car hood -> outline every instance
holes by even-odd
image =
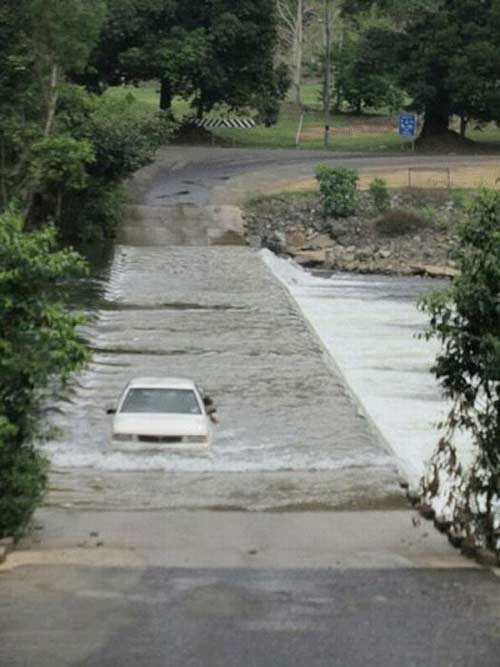
[[[207,435],[209,430],[208,420],[205,415],[161,415],[128,413],[126,414],[119,414],[115,416],[113,424],[113,430],[115,434],[129,434],[159,436],[174,436]]]

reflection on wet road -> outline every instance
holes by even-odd
[[[240,247],[116,247],[103,304],[85,332],[95,352],[88,369],[78,376],[55,410],[51,420],[61,428],[63,435],[45,446],[55,466],[48,503],[92,507],[240,507],[249,508],[361,506],[366,507],[386,506],[400,497],[395,460],[358,408],[342,380],[330,366],[328,357],[288,295],[254,251]],[[133,454],[113,452],[109,450],[110,419],[105,413],[106,405],[113,404],[128,379],[140,375],[189,376],[210,392],[218,407],[220,421],[215,446],[209,456],[165,453]]]

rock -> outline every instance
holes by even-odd
[[[315,250],[321,250],[330,248],[334,246],[335,244],[334,240],[330,237],[324,234],[315,234],[305,243],[303,245],[302,249],[306,251]]]
[[[363,247],[363,248],[358,249],[355,254],[356,259],[360,261],[365,261],[370,260],[373,256],[373,252],[371,248],[367,247]]]
[[[306,237],[303,231],[295,230],[287,233],[286,236],[286,242],[287,246],[294,248],[301,248],[306,242]]]
[[[428,264],[423,265],[419,264],[411,264],[410,267],[413,275],[427,275],[433,277],[447,277],[451,278],[455,277],[460,274],[457,269],[447,266],[428,265]]]
[[[392,254],[391,250],[387,249],[380,249],[378,253],[379,257],[383,259],[387,259],[391,257],[393,255]]]
[[[316,251],[302,251],[296,255],[295,260],[299,265],[304,266],[316,266],[325,263],[327,256],[327,252],[324,250],[318,250]]]
[[[287,241],[285,233],[279,230],[275,230],[268,239],[266,244],[269,249],[278,254],[285,252],[287,245]]]

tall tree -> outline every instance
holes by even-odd
[[[210,110],[217,104],[224,103],[231,108],[240,109],[250,106],[258,109],[264,119],[272,123],[278,111],[278,103],[285,93],[287,81],[283,71],[273,64],[277,39],[275,0],[215,0],[211,2],[192,0],[188,3],[175,0],[109,0],[109,16],[99,44],[93,55],[84,80],[89,86],[112,85],[149,79],[159,79],[161,87],[160,105],[162,109],[169,110],[174,95],[179,94],[191,98],[193,107],[198,115]]]
[[[316,3],[311,0],[277,0],[278,20],[278,32],[286,53],[286,57],[291,73],[294,101],[298,107],[302,107],[302,98],[301,93],[305,28],[312,20],[319,18],[316,7]]]
[[[336,42],[334,52],[335,82],[335,93],[337,106],[346,103],[359,114],[366,107],[378,108],[387,107],[398,110],[403,102],[403,94],[397,83],[397,75],[380,69],[370,39],[371,31],[375,28],[387,28],[391,26],[388,19],[376,12],[368,12],[358,16],[355,23],[344,19],[344,26],[342,38]]]
[[[37,185],[37,178],[30,166],[32,151],[38,141],[48,141],[53,133],[55,117],[61,89],[64,84],[66,72],[70,69],[77,71],[84,67],[89,54],[97,39],[105,14],[105,0],[20,0],[15,9],[3,6],[0,11],[0,36],[6,38],[0,42],[0,62],[2,66],[0,78],[0,133],[1,193],[2,207],[6,207],[12,197],[25,201],[25,216],[29,217]]]
[[[442,134],[448,132],[451,115],[458,114],[465,120],[470,117],[485,121],[500,120],[500,53],[497,48],[500,37],[500,0],[417,0],[413,3],[403,3],[398,0],[386,0],[382,2],[357,1],[349,0],[344,5],[346,11],[378,5],[393,18],[393,29],[373,29],[369,35],[370,45],[380,71],[396,73],[401,85],[412,98],[415,110],[426,114],[422,131],[424,137]]]

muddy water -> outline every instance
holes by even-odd
[[[379,507],[401,502],[395,458],[358,406],[296,306],[256,252],[243,247],[147,247],[117,246],[99,308],[84,332],[94,351],[92,361],[52,410],[51,421],[61,429],[60,437],[44,445],[54,465],[48,504],[102,508],[185,507],[255,508],[312,507]],[[130,378],[140,375],[188,376],[208,390],[217,404],[220,420],[215,444],[209,455],[161,453],[121,453],[110,451],[110,419],[105,412]]]

